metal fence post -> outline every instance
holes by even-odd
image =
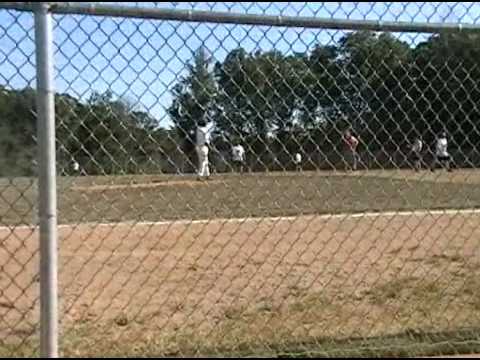
[[[35,36],[37,80],[37,95],[39,170],[39,205],[40,239],[40,302],[41,306],[40,325],[40,349],[42,357],[58,357],[58,328],[57,249],[57,209],[56,186],[55,123],[54,91],[53,72],[53,41],[51,17],[47,3],[38,3],[35,8]]]

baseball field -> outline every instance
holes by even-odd
[[[458,170],[454,172],[369,171],[353,173],[331,172],[214,175],[208,182],[199,182],[190,176],[144,176],[59,178],[58,218],[59,224],[59,275],[61,303],[62,355],[88,356],[101,353],[106,356],[265,355],[428,355],[480,351],[480,171]],[[36,185],[32,179],[2,179],[0,186],[0,267],[0,355],[29,355],[38,339],[39,297],[38,274],[38,231],[35,227]]]

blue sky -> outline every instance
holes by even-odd
[[[56,86],[58,90],[85,99],[95,90],[100,92],[111,89],[116,96],[126,97],[141,109],[150,111],[163,125],[169,125],[169,120],[165,112],[171,101],[170,89],[184,73],[194,51],[204,44],[215,60],[223,60],[229,51],[241,45],[248,51],[277,49],[286,52],[302,52],[312,48],[318,42],[325,44],[337,41],[345,32],[324,30],[260,27],[214,24],[205,24],[63,15],[54,15]],[[134,6],[223,11],[255,14],[316,16],[340,19],[359,19],[393,21],[473,23],[480,24],[480,4],[471,2],[454,3],[330,3],[243,2],[239,3],[127,3],[127,6]],[[0,84],[13,88],[35,85],[33,16],[28,13],[0,10]],[[425,34],[395,34],[411,45],[426,39]]]

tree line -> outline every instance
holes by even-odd
[[[407,145],[420,135],[429,146],[440,131],[446,131],[461,166],[476,165],[474,159],[480,139],[480,36],[473,32],[436,34],[413,47],[388,33],[362,31],[348,33],[337,43],[329,45],[317,44],[304,53],[284,53],[277,50],[248,52],[240,47],[230,51],[223,61],[213,62],[214,55],[202,47],[196,51],[186,73],[172,88],[173,100],[167,111],[173,125],[172,129],[160,128],[157,120],[128,102],[114,97],[112,92],[92,94],[88,100],[83,102],[67,94],[56,94],[58,164],[61,170],[68,169],[73,157],[90,174],[185,172],[193,171],[195,162],[194,141],[195,124],[203,118],[213,127],[212,162],[217,171],[228,171],[230,150],[232,142],[241,141],[247,150],[247,160],[251,169],[262,171],[290,168],[295,152],[301,152],[308,168],[330,168],[342,166],[342,132],[349,127],[361,138],[361,151],[369,167],[402,166],[408,150]],[[0,116],[2,128],[0,146],[0,172],[4,175],[30,174],[35,157],[35,134],[34,89],[10,90],[0,87]]]

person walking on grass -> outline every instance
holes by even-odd
[[[299,172],[302,170],[302,158],[301,154],[297,152],[295,155],[294,160],[296,171]]]
[[[204,120],[200,120],[196,129],[196,149],[198,160],[198,175],[197,179],[199,180],[210,179],[209,157],[208,159],[209,152],[210,140],[209,131],[206,123]]]
[[[243,173],[244,169],[245,159],[245,150],[243,146],[241,145],[240,141],[235,141],[236,145],[233,146],[232,151],[232,155],[234,166],[234,170],[240,173]]]
[[[437,139],[434,159],[431,167],[431,171],[434,172],[438,164],[441,164],[448,172],[452,172],[451,165],[451,157],[448,151],[448,143],[447,136],[446,132],[442,132]]]
[[[355,171],[357,170],[358,162],[358,154],[357,150],[359,143],[359,142],[358,138],[353,135],[350,129],[347,129],[344,134],[344,141],[346,145],[349,157],[351,157],[351,168],[354,172]]]
[[[414,164],[414,168],[417,172],[421,170],[422,154],[423,146],[423,142],[421,138],[417,137],[414,141],[411,147],[411,154],[412,160]]]

